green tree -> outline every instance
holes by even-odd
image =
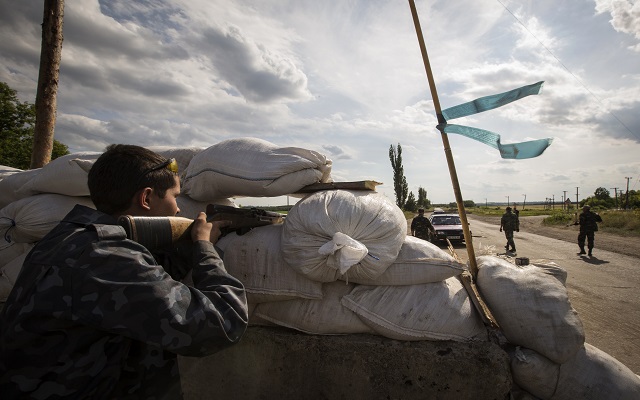
[[[600,187],[596,189],[594,193],[594,197],[599,200],[607,200],[611,198],[610,196],[610,192],[605,188],[604,187]]]
[[[418,208],[416,200],[414,195],[413,192],[410,192],[407,198],[404,209],[407,211],[415,212]]]
[[[417,206],[419,207],[426,208],[424,209],[429,208],[431,204],[428,198],[427,197],[427,192],[424,188],[420,187],[419,187],[418,191],[418,195]]]
[[[396,203],[400,209],[404,209],[408,193],[408,187],[402,163],[402,149],[400,144],[398,142],[397,149],[391,144],[389,151],[389,156],[393,171],[394,190],[396,198]]]
[[[31,162],[31,156],[33,145],[33,141],[35,118],[35,105],[27,102],[20,102],[17,97],[17,92],[9,87],[5,82],[0,82],[0,165],[8,166],[21,169],[29,169]],[[63,155],[69,154],[67,146],[54,139],[53,149],[51,158],[54,159]]]

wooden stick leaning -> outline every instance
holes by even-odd
[[[466,289],[469,294],[472,301],[482,317],[485,323],[493,328],[498,328],[498,325],[487,306],[481,298],[477,289],[473,283],[477,276],[478,268],[468,223],[452,154],[447,135],[441,131],[441,136],[453,187],[459,214],[462,224],[466,248],[469,260],[469,264],[470,274],[461,274],[461,280]],[[422,32],[414,1],[409,0],[412,15],[428,80],[436,114],[438,119],[438,123],[445,123],[440,104]]]

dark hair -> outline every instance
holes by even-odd
[[[506,210],[509,211],[511,210],[511,207],[506,207]]]
[[[134,194],[144,187],[152,187],[162,199],[166,195],[166,191],[175,185],[175,174],[165,167],[149,172],[149,170],[168,160],[158,154],[140,146],[121,144],[112,144],[107,147],[104,152],[94,163],[88,174],[88,185],[91,198],[97,210],[111,215],[124,211],[130,207]]]
[[[420,212],[424,213],[425,210],[423,208],[419,208],[421,209],[418,209],[419,214]]]

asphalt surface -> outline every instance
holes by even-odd
[[[504,247],[506,240],[503,233],[499,231],[499,225],[470,219],[470,228],[473,233],[473,243],[475,255],[492,254],[511,259],[518,257],[528,257],[532,263],[538,260],[548,260],[554,262],[567,271],[567,287],[570,301],[583,323],[587,342],[614,357],[636,373],[640,375],[640,297],[637,292],[640,285],[640,255],[630,256],[611,251],[601,250],[596,247],[593,257],[580,256],[576,254],[577,244],[526,232],[516,232],[514,238],[518,255],[505,254]],[[454,246],[456,254],[465,263],[468,259],[468,252],[464,244]]]

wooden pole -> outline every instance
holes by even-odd
[[[40,63],[37,92],[35,105],[36,111],[36,119],[30,168],[33,169],[42,167],[50,161],[53,147],[57,105],[57,94],[59,78],[59,69],[61,57],[63,37],[63,26],[64,0],[44,0],[44,6]]]
[[[463,230],[469,261],[470,272],[474,279],[476,278],[478,269],[470,231],[458,180],[454,162],[447,134],[441,131],[441,136],[453,187],[458,210],[462,222]],[[435,83],[431,69],[423,36],[414,1],[409,0],[409,2],[418,39],[433,101],[436,114],[438,119],[438,123],[445,123],[438,97]]]

